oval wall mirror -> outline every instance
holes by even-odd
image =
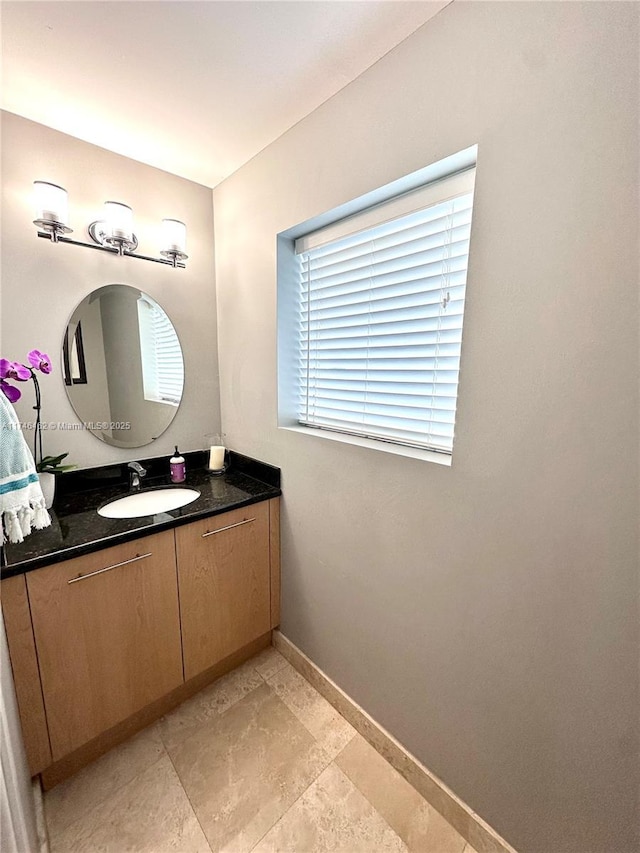
[[[117,447],[132,448],[147,445],[156,439],[168,428],[176,414],[181,401],[184,381],[184,365],[182,351],[177,334],[167,314],[156,301],[139,289],[121,284],[111,284],[93,291],[75,309],[67,326],[62,347],[63,375],[68,398],[76,414],[90,432],[102,441]]]

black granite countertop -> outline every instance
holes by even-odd
[[[204,453],[184,453],[188,468],[186,481],[179,486],[196,488],[201,494],[195,501],[181,508],[153,515],[126,519],[110,519],[98,515],[97,509],[104,504],[129,494],[127,463],[62,474],[58,478],[56,498],[50,512],[52,523],[50,527],[30,533],[21,544],[4,545],[1,576],[5,578],[164,530],[275,497],[280,495],[280,469],[231,451],[229,455],[229,467],[223,475],[211,475],[205,468],[206,457]],[[143,481],[143,490],[172,486],[169,479],[167,458],[139,460],[148,472]]]

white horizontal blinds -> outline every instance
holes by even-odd
[[[175,405],[179,404],[182,394],[184,374],[182,351],[174,328],[166,314],[156,303],[141,297],[138,301],[138,311],[144,393],[145,399]]]
[[[445,452],[452,452],[473,195],[472,179],[465,175],[467,189],[451,196],[451,184],[438,183],[441,201],[354,232],[352,219],[346,227],[351,233],[310,248],[302,249],[297,256],[300,283],[299,368],[299,419],[302,424]],[[304,238],[308,247],[317,235]]]
[[[160,401],[179,405],[182,396],[184,376],[184,369],[182,351],[175,329],[164,311],[157,304],[153,313],[154,337],[156,351],[158,396]]]

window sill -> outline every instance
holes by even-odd
[[[430,462],[440,465],[451,467],[453,458],[449,454],[394,444],[362,437],[296,425],[278,426],[278,428],[323,439],[354,445],[409,458]]]

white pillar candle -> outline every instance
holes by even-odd
[[[221,470],[224,466],[225,450],[225,446],[210,446],[209,465],[209,469],[214,471],[217,470]]]

